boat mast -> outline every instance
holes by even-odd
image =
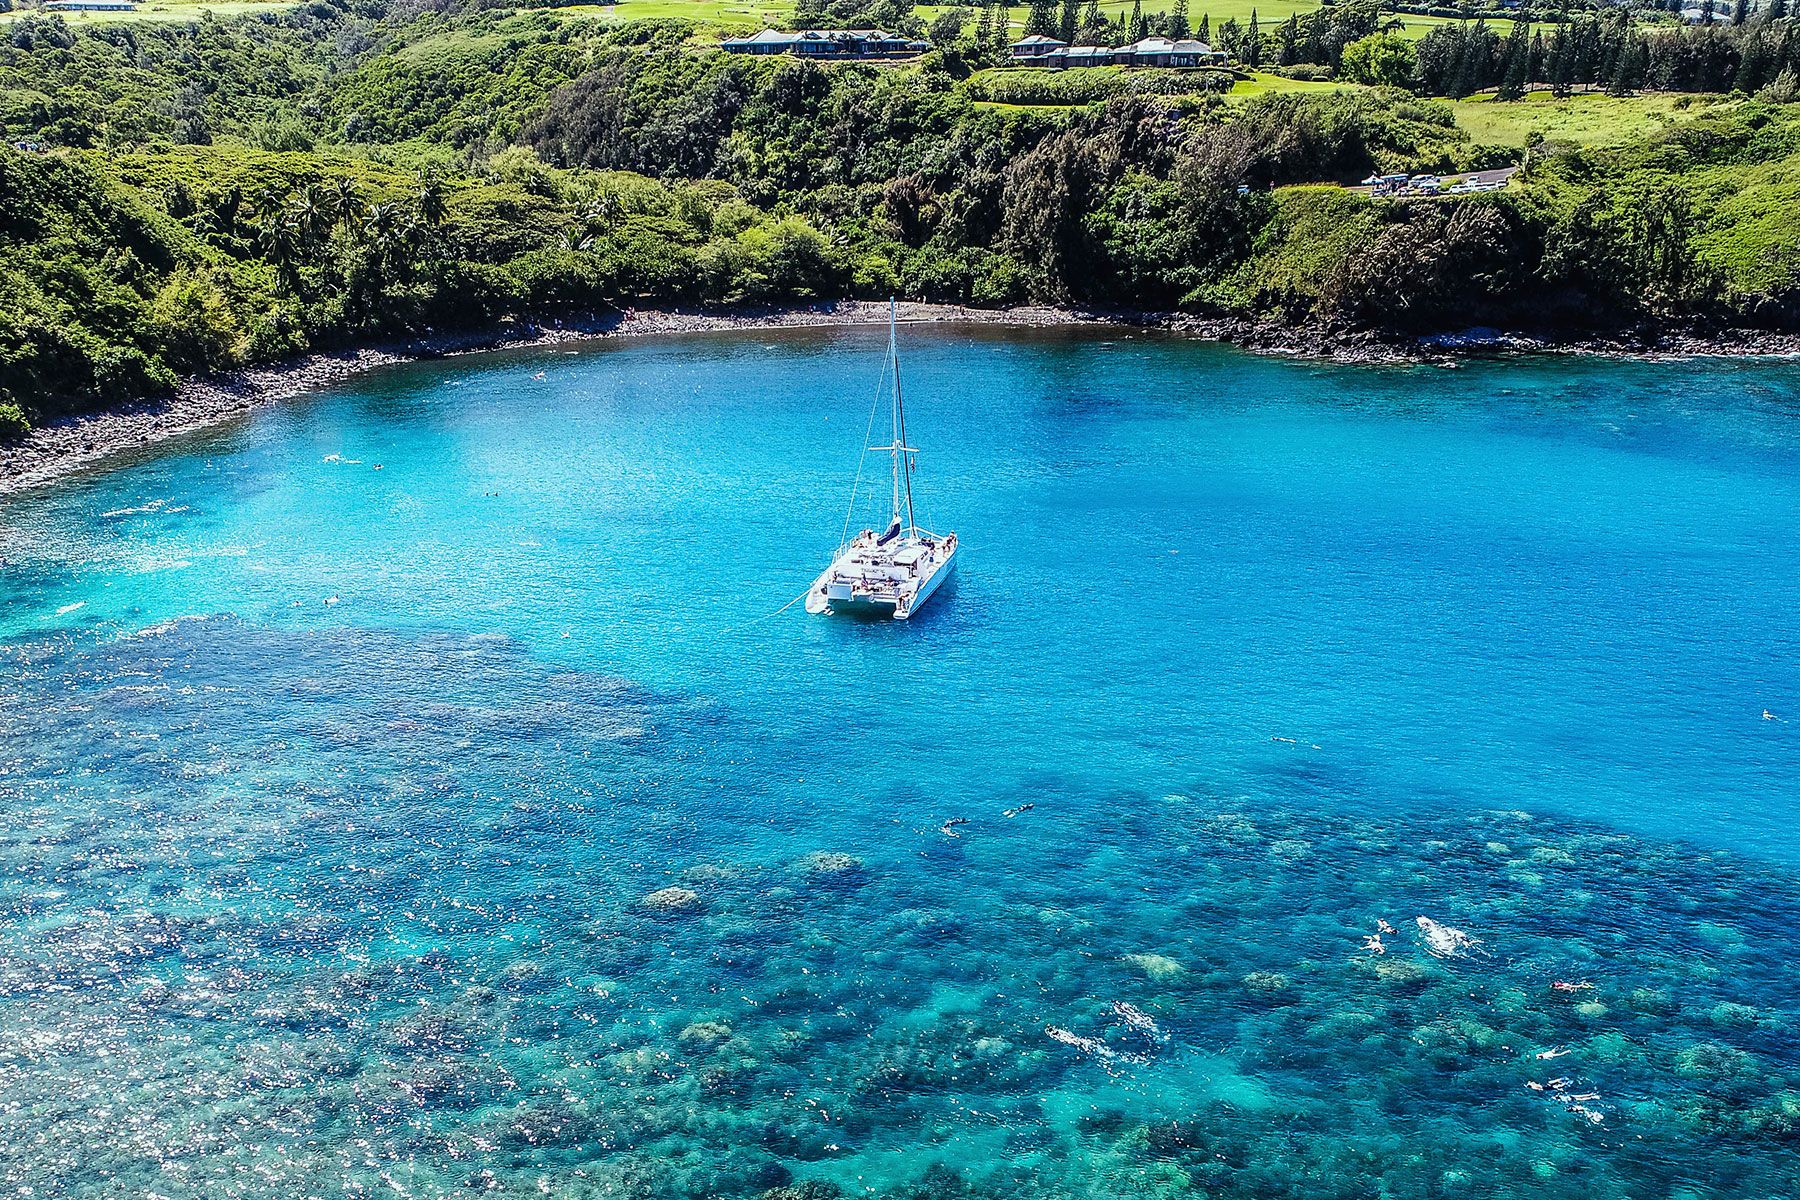
[[[903,460],[903,455],[911,451],[905,440],[903,404],[896,336],[896,299],[890,297],[890,360],[893,377],[893,498],[892,521],[899,524],[901,517],[902,479],[905,485],[906,525],[910,536],[916,537],[917,530],[913,507],[910,482],[911,466],[909,461]]]
[[[891,525],[900,524],[901,474],[901,392],[898,375],[897,347],[895,317],[896,300],[890,297],[890,331],[889,354],[894,384],[891,407],[892,436],[891,440],[892,462],[892,492]]]

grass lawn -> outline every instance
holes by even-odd
[[[1227,19],[1235,19],[1247,25],[1252,12],[1256,12],[1261,28],[1266,32],[1295,13],[1307,13],[1319,8],[1318,0],[1189,0],[1190,23],[1197,27],[1202,17],[1207,15],[1214,30]],[[1104,0],[1100,5],[1101,11],[1109,17],[1129,16],[1133,0]],[[1173,0],[1144,0],[1143,11],[1147,14],[1167,11],[1173,8]],[[1029,4],[1019,4],[1014,13],[1022,21],[1029,11]],[[1086,0],[1082,0],[1081,8],[1085,12]]]
[[[58,14],[70,25],[79,25],[155,21],[192,21],[209,11],[216,17],[223,18],[255,13],[279,11],[296,7],[299,0],[155,0],[150,3],[140,3],[136,10],[127,12],[63,12]],[[19,11],[0,13],[0,23],[25,15]]]
[[[586,4],[559,6],[556,11],[568,15],[615,19],[620,21],[665,18],[678,18],[730,27],[761,27],[784,24],[792,14],[793,3],[750,4],[735,0],[625,0],[614,5]]]
[[[1432,29],[1438,26],[1460,24],[1460,19],[1425,16],[1409,14],[1385,14],[1387,19],[1397,19],[1402,22],[1401,35],[1411,40],[1420,40]],[[1512,31],[1513,22],[1503,19],[1494,19],[1486,22],[1488,27],[1504,38]]]
[[[1488,95],[1450,102],[1458,122],[1478,144],[1523,146],[1534,131],[1550,139],[1597,146],[1621,144],[1698,115],[1714,104],[1731,102],[1715,96],[1645,95],[1618,98],[1601,94],[1579,94],[1560,101],[1547,92],[1537,92],[1517,101],[1505,102]]]
[[[1237,81],[1229,94],[1229,98],[1245,98],[1276,92],[1327,92],[1350,88],[1358,85],[1334,81],[1306,81],[1287,78],[1283,76],[1254,72],[1250,79]]]
[[[785,24],[794,9],[791,0],[775,0],[771,3],[756,4],[730,0],[623,0],[615,5],[581,4],[562,7],[558,10],[571,15],[605,17],[619,20],[676,17],[725,26],[764,26]],[[1202,14],[1210,17],[1213,28],[1232,17],[1245,24],[1254,10],[1264,30],[1271,29],[1293,13],[1307,13],[1319,8],[1319,0],[1190,0],[1190,20],[1197,26]],[[922,4],[914,12],[927,25],[938,15],[955,7],[969,7],[972,22],[979,17],[980,5]],[[1030,4],[1019,2],[1010,6],[1011,27],[1015,35],[1022,35]],[[1133,0],[1104,0],[1100,8],[1109,16],[1129,15]],[[1145,0],[1142,7],[1147,14],[1173,9],[1174,0]]]

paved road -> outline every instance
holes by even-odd
[[[1446,173],[1440,176],[1445,191],[1457,184],[1466,182],[1499,186],[1504,186],[1519,169],[1518,165],[1464,173]],[[1348,190],[1355,190],[1367,195],[1373,190],[1367,185],[1350,185]],[[1397,198],[1422,198],[1416,195],[1399,193]]]
[[[1490,183],[1503,184],[1519,171],[1519,166],[1509,166],[1501,168],[1472,172],[1460,176],[1444,175],[1446,183],[1466,181],[1477,183]]]

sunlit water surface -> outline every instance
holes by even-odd
[[[388,371],[0,509],[0,1184],[31,1197],[393,1195],[1092,1197],[1800,1197],[1800,634],[1800,369],[1792,364],[1527,360],[1446,368],[1332,368],[1118,333],[909,330],[906,365],[924,521],[963,536],[958,581],[909,624],[852,624],[785,610],[837,541],[877,378],[879,333],[733,334],[472,358]],[[1458,928],[1479,943],[1433,956],[1416,917]]]

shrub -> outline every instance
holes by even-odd
[[[0,442],[20,440],[30,432],[31,426],[20,406],[16,403],[10,401],[0,402]]]

